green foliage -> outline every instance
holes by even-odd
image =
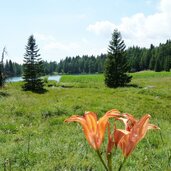
[[[131,81],[131,76],[129,76],[126,74],[129,70],[128,62],[125,53],[125,47],[126,47],[119,31],[115,29],[112,35],[112,40],[111,40],[109,45],[108,54],[105,65],[105,73],[104,71],[105,79],[105,84],[109,87],[115,87],[124,86]]]
[[[104,76],[102,75],[62,76],[58,87],[46,87],[49,91],[44,94],[38,94],[27,91],[21,91],[22,82],[8,83],[3,91],[9,94],[0,96],[0,149],[1,153],[0,158],[0,171],[9,170],[51,170],[81,171],[85,170],[104,171],[102,166],[98,158],[86,141],[84,136],[81,130],[81,126],[75,123],[71,124],[63,123],[66,118],[74,114],[78,114],[82,115],[84,111],[95,111],[100,118],[106,111],[115,108],[126,113],[132,113],[135,117],[139,118],[144,114],[149,113],[152,117],[150,122],[159,126],[162,130],[155,132],[149,131],[147,135],[138,145],[133,154],[129,157],[124,166],[125,171],[149,170],[156,171],[170,170],[171,166],[170,162],[171,156],[171,129],[170,125],[171,119],[171,80],[170,82],[171,72],[139,72],[133,74],[132,84],[138,85],[135,87],[125,87],[114,89],[107,88],[104,84]],[[122,161],[121,151],[117,150],[113,160],[113,168],[117,170],[120,164],[118,161]],[[62,87],[62,85],[70,85],[70,88]],[[105,151],[102,151],[103,155],[106,155]]]
[[[23,78],[25,83],[23,87],[23,90],[27,91],[42,92],[44,91],[44,87],[43,89],[44,84],[41,78],[41,77],[43,74],[43,62],[41,58],[40,59],[40,54],[38,54],[39,50],[36,44],[36,40],[34,39],[33,35],[31,35],[28,40],[28,43],[26,47],[26,52],[24,56],[24,71]]]

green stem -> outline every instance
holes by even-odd
[[[96,151],[100,159],[100,160],[105,168],[106,171],[109,171],[101,155],[99,150]]]
[[[108,167],[109,171],[112,171],[112,153],[108,153],[107,156],[108,163]]]
[[[165,145],[164,141],[161,130],[159,130],[161,140],[164,146],[164,143]],[[158,123],[159,128],[160,126],[159,121]]]
[[[121,170],[127,158],[125,156],[124,159],[119,168],[118,171],[122,171]]]

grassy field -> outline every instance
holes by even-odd
[[[7,83],[4,89],[0,90],[0,171],[18,171],[22,170],[35,171],[85,171],[91,170],[96,171],[103,171],[103,167],[95,153],[90,147],[86,141],[82,132],[81,126],[75,123],[68,124],[64,123],[64,119],[74,114],[78,114],[82,115],[85,111],[93,111],[97,113],[99,117],[109,110],[114,108],[126,113],[131,113],[138,118],[147,113],[152,114],[151,122],[157,125],[162,129],[159,131],[149,131],[147,135],[138,145],[133,153],[126,162],[123,170],[128,171],[171,171],[171,73],[161,72],[162,73],[147,72],[133,73],[133,78],[131,85],[123,88],[111,89],[105,87],[103,75],[92,75],[62,76],[60,83],[51,82],[52,87],[47,87],[48,91],[44,94],[37,94],[30,92],[23,92],[21,89],[21,83]],[[122,159],[121,151],[118,150],[116,154],[113,158],[113,166],[116,170],[118,168]],[[103,152],[105,156],[105,151],[101,151]]]

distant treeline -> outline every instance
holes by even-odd
[[[106,58],[106,55],[102,54],[101,55],[96,57],[92,55],[93,56],[85,56],[79,57],[81,56],[71,57],[66,57],[66,59],[60,61],[57,66],[57,72],[59,73],[76,74],[84,73],[87,74],[98,73],[102,73],[104,68],[104,62]]]
[[[166,43],[162,44],[161,44],[157,47],[156,47],[151,44],[150,48],[149,49],[145,48],[135,47],[128,48],[127,53],[128,60],[130,64],[131,68],[131,71],[136,72],[136,71],[147,70],[153,70],[157,72],[162,71],[170,71],[171,67],[171,40],[167,40]]]
[[[3,69],[6,77],[8,77],[21,76],[22,72],[22,65],[15,62],[13,62],[10,60],[6,60],[6,62],[4,64]]]
[[[130,65],[130,72],[135,72],[145,70],[153,70],[158,72],[161,71],[170,71],[171,67],[171,40],[167,40],[166,43],[160,45],[156,47],[155,46],[151,44],[150,48],[141,48],[137,46],[135,47],[131,47],[126,50],[126,55],[128,59],[128,61]],[[66,59],[62,60],[58,63],[56,68],[58,73],[76,74],[85,73],[101,73],[103,72],[105,59],[107,55],[105,54],[100,54],[102,55],[96,57],[94,56],[89,56],[91,57],[85,56],[67,57]]]
[[[130,65],[130,72],[135,72],[143,70],[153,70],[158,72],[161,71],[170,71],[171,67],[171,40],[167,40],[166,43],[160,45],[155,47],[155,46],[151,44],[150,48],[141,48],[137,46],[135,46],[131,47],[126,50],[126,54]],[[44,75],[51,75],[55,73],[66,74],[84,74],[103,73],[104,69],[104,64],[107,54],[100,54],[102,55],[94,56],[90,56],[86,55],[73,57],[67,57],[59,62],[60,63],[54,62],[56,61],[50,62],[44,61]],[[10,61],[12,60],[7,60],[4,64],[4,70],[7,76],[8,77],[17,76],[21,76],[23,71],[22,70],[23,66],[22,65],[15,62]]]

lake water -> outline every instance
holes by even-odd
[[[14,82],[23,81],[22,77],[12,77],[10,78],[9,78],[5,81],[8,82]],[[58,82],[59,82],[59,81],[61,77],[62,76],[56,75],[52,76],[48,76],[48,80],[54,80]]]

